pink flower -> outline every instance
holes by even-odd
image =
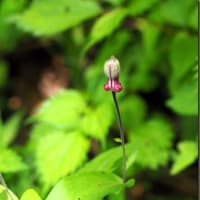
[[[104,67],[104,72],[105,74],[108,78],[108,80],[106,84],[104,84],[104,90],[108,91],[119,92],[123,89],[119,81],[120,64],[118,60],[119,59],[117,59],[113,56],[111,56],[111,58],[105,62]]]

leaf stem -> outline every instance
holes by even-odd
[[[0,174],[0,182],[5,189],[7,193],[11,200],[14,200],[8,189],[7,185],[1,173]]]
[[[119,126],[120,134],[122,149],[122,174],[123,182],[127,181],[126,180],[126,157],[125,142],[125,136],[123,128],[122,123],[119,107],[118,102],[116,97],[116,93],[114,92],[112,92],[112,94],[114,102],[117,115],[118,121]]]

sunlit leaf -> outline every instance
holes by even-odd
[[[83,2],[80,0],[71,0],[67,1],[63,0],[56,1],[52,0],[45,0],[41,1],[35,0],[27,10],[23,13],[15,17],[13,20],[19,27],[23,29],[33,33],[37,35],[44,35],[51,36],[55,34],[59,33],[76,25],[86,20],[99,14],[101,10],[99,6],[95,1],[91,1],[87,0]]]
[[[32,118],[32,120],[34,120],[47,123],[53,125],[57,127],[61,127],[69,129],[71,129],[78,126],[79,123],[87,108],[84,99],[81,94],[77,91],[73,90],[65,90],[52,97],[44,103],[37,113]]]
[[[40,196],[39,196],[35,190],[31,189],[27,189],[22,195],[20,199],[21,200],[41,200]]]
[[[91,109],[85,116],[81,122],[80,126],[84,133],[100,140],[103,141],[108,133],[108,132],[113,120],[113,112],[112,108],[108,102],[108,104],[104,103],[103,103],[100,105],[94,110]],[[106,117],[105,115],[106,112]]]
[[[122,154],[122,147],[120,146],[108,150],[100,154],[92,160],[85,164],[79,171],[79,173],[91,172],[95,171],[112,172],[121,166]],[[134,144],[130,143],[131,144],[126,144],[126,148],[127,162],[127,167],[130,167],[131,164],[133,164],[137,155],[137,149],[136,149]]]
[[[16,113],[8,119],[8,121],[4,124],[3,129],[2,137],[2,141],[4,145],[4,146],[8,146],[15,138],[21,123],[23,113],[22,112],[18,112]]]
[[[41,179],[45,184],[50,185],[56,182],[60,178],[74,171],[78,167],[86,160],[89,147],[89,140],[77,132],[66,133],[60,132],[55,133],[57,134],[49,134],[41,138],[36,149],[36,158],[37,172],[41,175]]]
[[[74,174],[76,175],[68,176],[66,177],[57,184],[55,186],[46,199],[47,200],[53,200],[57,199],[64,200],[75,200],[75,199],[79,200],[83,199],[90,200],[100,200],[104,197],[112,193],[118,193],[123,187],[122,180],[118,177],[110,173],[98,172],[89,172],[91,173]]]
[[[172,175],[173,174],[174,175],[180,172],[190,165],[197,159],[198,155],[198,146],[196,141],[181,141],[178,145],[178,151],[179,151],[175,157],[175,160],[170,171]]]
[[[17,196],[12,192],[9,190],[8,192],[1,184],[0,186],[0,200],[18,200]],[[8,193],[9,191],[9,195]]]
[[[0,172],[7,173],[15,172],[20,171],[26,169],[26,165],[23,163],[21,158],[16,152],[16,151],[9,149],[1,149],[0,152]]]

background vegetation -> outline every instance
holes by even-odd
[[[1,0],[0,5],[0,106],[1,110],[0,133],[0,171],[3,175],[10,189],[22,200],[37,200],[41,199],[54,200],[76,199],[99,200],[106,196],[110,200],[136,199],[149,200],[192,200],[197,198],[197,110],[198,99],[197,83],[198,77],[197,54],[197,25],[198,17],[197,0],[106,0]],[[125,89],[118,96],[122,118],[126,134],[128,160],[127,165],[128,181],[125,185],[121,183],[121,150],[118,143],[119,133],[114,107],[110,93],[103,90],[103,85],[107,79],[103,73],[103,64],[111,55],[115,55],[121,62],[121,74],[120,81]],[[9,199],[4,189],[0,186],[0,200]],[[26,190],[31,187],[35,190]]]

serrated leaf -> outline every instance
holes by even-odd
[[[0,186],[0,200],[18,200],[17,196],[12,192],[9,190],[8,192],[1,184]],[[8,193],[9,191],[9,195]]]
[[[108,36],[120,25],[121,21],[125,18],[127,14],[127,10],[123,8],[118,8],[116,9],[111,11],[103,15],[97,20],[92,28],[91,32],[89,36],[89,40],[85,48],[86,50],[90,48],[90,47],[104,38]]]
[[[79,200],[83,199],[88,200],[100,200],[104,197],[112,193],[114,193],[118,192],[123,189],[123,187],[122,180],[118,177],[110,173],[96,172],[89,172],[91,173],[77,174],[66,177],[57,184],[55,186],[48,196],[47,196],[46,200],[53,200],[57,199],[64,200]]]
[[[99,14],[101,10],[99,6],[95,1],[91,1],[87,0],[83,2],[80,0],[71,0],[67,1],[63,0],[56,1],[52,0],[45,0],[41,1],[35,0],[31,5],[25,12],[20,15],[16,16],[13,20],[18,26],[27,31],[31,32],[36,35],[40,35],[51,36],[61,32],[70,28],[82,22]]]
[[[104,141],[106,136],[108,133],[108,132],[113,120],[113,111],[109,103],[102,103],[94,110],[91,109],[85,116],[82,120],[80,126],[81,130],[86,134],[91,136],[103,142]],[[106,117],[105,115],[106,112]]]
[[[6,147],[7,146],[12,143],[15,138],[17,133],[20,126],[21,121],[23,113],[21,112],[17,112],[11,116],[6,122],[3,127],[2,138],[3,145]]]
[[[81,134],[77,132],[66,133],[60,132],[55,133],[57,134],[50,134],[42,137],[36,149],[36,158],[37,172],[41,175],[41,179],[46,185],[50,185],[56,182],[60,178],[72,172],[78,168],[83,162],[87,157],[89,147],[89,143],[88,139]]]
[[[34,189],[27,189],[22,195],[20,199],[21,200],[42,200],[38,194]]]
[[[43,104],[41,108],[36,115],[32,117],[33,122],[35,120],[40,122],[44,122],[51,125],[55,125],[56,127],[60,127],[68,129],[71,129],[77,127],[86,111],[87,110],[86,103],[83,98],[81,94],[77,91],[73,90],[65,90],[52,97]]]
[[[173,134],[171,126],[169,122],[164,119],[160,117],[155,117],[145,122],[141,125],[141,126],[134,130],[130,136],[130,140],[137,150],[137,156],[135,161],[140,167],[145,168],[156,169],[160,166],[161,166],[165,165],[168,161],[171,149],[172,144]]]
[[[0,172],[7,173],[15,172],[23,170],[27,169],[26,168],[25,162],[24,164],[21,158],[15,151],[8,149],[1,149],[0,152]]]
[[[175,160],[170,171],[171,174],[174,175],[180,172],[193,163],[198,157],[198,146],[196,141],[181,141],[178,145],[178,149],[179,153],[175,156]]]

